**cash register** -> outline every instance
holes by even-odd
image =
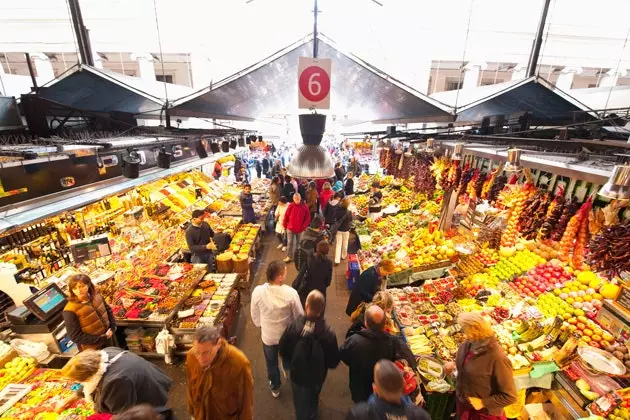
[[[76,345],[69,339],[62,315],[62,312],[67,302],[66,296],[56,283],[51,283],[23,301],[23,305],[7,313],[7,319],[11,324],[11,328],[18,338],[38,342],[46,343],[50,352],[54,354],[73,355],[78,352]]]

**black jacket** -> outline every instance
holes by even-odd
[[[126,353],[113,363],[109,365],[94,393],[93,397],[97,413],[104,413],[117,414],[130,407],[141,404],[148,404],[154,407],[167,407],[168,394],[173,382],[163,371],[151,363],[130,352]],[[109,347],[104,349],[110,361],[114,359],[122,350],[114,347]]]
[[[360,403],[352,409],[347,415],[346,420],[380,420],[395,419],[418,420],[431,420],[430,415],[423,409],[414,405],[408,398],[403,397],[400,404],[392,404],[381,399],[373,393],[367,402]]]
[[[310,374],[310,372],[302,372],[292,366],[291,373],[291,380],[301,386],[320,385],[324,382],[314,381],[315,376],[325,379],[328,369],[333,369],[337,367],[340,362],[340,354],[335,333],[326,323],[323,318],[316,320],[311,334],[310,329],[305,327],[307,321],[305,316],[301,316],[287,327],[280,340],[279,345],[279,352],[283,359],[289,360],[293,360],[294,356],[294,351],[298,342],[306,335],[313,334],[315,339],[319,342],[323,351],[324,359],[323,363],[313,363],[313,365],[321,366],[324,370],[319,372],[315,375]]]
[[[296,192],[294,187],[292,183],[285,180],[285,183],[282,190],[282,195],[287,199],[289,203],[293,202],[293,196]]]
[[[344,190],[346,196],[353,195],[354,193],[354,180],[352,179],[347,179],[345,183]]]
[[[350,295],[346,310],[346,314],[350,316],[361,302],[371,302],[374,295],[378,289],[379,285],[379,279],[377,271],[375,267],[371,267],[362,272],[358,277]]]
[[[332,281],[333,264],[331,259],[326,256],[315,255],[309,260],[306,281],[306,286],[300,297],[303,303],[304,302],[309,293],[313,290],[318,290],[326,297],[326,291]]]
[[[343,167],[339,167],[334,170],[336,178],[337,179],[341,181],[343,181],[344,178],[346,173]]]
[[[337,231],[342,232],[348,232],[352,224],[352,214],[349,210],[344,208],[341,206],[337,206],[335,213],[336,213],[335,217],[337,225],[336,224]]]
[[[372,385],[374,380],[373,375],[373,370],[375,365],[379,360],[384,359],[392,361],[396,361],[396,340],[384,332],[368,330],[362,330],[348,338],[340,349],[341,355],[341,360],[350,368],[349,383],[353,401],[357,403],[368,400],[373,391]]]
[[[214,236],[214,232],[207,222],[203,222],[198,228],[191,223],[187,229],[185,235],[188,248],[190,252],[201,256],[210,254],[212,252],[206,248],[207,245]]]
[[[323,231],[317,231],[309,227],[300,236],[300,240],[294,256],[295,265],[299,273],[314,255],[317,245],[320,241],[325,240],[325,235]]]
[[[267,174],[268,173],[270,168],[270,164],[269,159],[265,158],[264,160],[263,158],[262,165],[263,173]]]
[[[337,210],[339,207],[339,203],[336,199],[337,204],[332,205],[331,200],[326,204],[326,206],[324,209],[324,213],[325,223],[330,226],[332,226],[336,223],[337,219]]]

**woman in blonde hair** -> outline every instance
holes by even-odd
[[[382,278],[392,274],[395,270],[395,263],[389,259],[383,259],[378,265],[367,268],[357,279],[353,287],[346,309],[346,313],[349,317],[353,313],[362,302],[367,303],[371,302],[374,296],[381,286],[382,282]]]
[[[467,339],[460,347],[456,357],[456,361],[447,363],[444,367],[447,372],[451,372],[457,369],[456,396],[458,418],[462,420],[480,420],[505,419],[504,408],[517,402],[517,394],[514,382],[512,366],[510,361],[496,339],[493,329],[480,313],[475,312],[469,313],[464,312],[460,314],[457,321]]]

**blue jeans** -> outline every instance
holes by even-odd
[[[314,385],[306,387],[298,385],[291,381],[293,393],[293,401],[296,414],[296,420],[310,420],[317,419],[318,415],[318,410],[319,396],[323,385]]]
[[[296,233],[293,232],[287,229],[286,231],[287,239],[287,256],[292,259],[294,259],[296,250],[299,243],[300,238],[300,234]]]
[[[280,388],[281,384],[281,380],[279,368],[279,346],[277,345],[268,346],[263,343],[263,348],[266,364],[267,372],[271,390],[276,390]],[[289,370],[289,362],[283,359],[283,366],[286,372]]]

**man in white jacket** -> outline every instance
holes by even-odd
[[[266,269],[267,283],[257,286],[252,293],[251,308],[251,314],[254,325],[261,328],[261,333],[270,389],[274,398],[278,398],[280,394],[279,390],[281,383],[278,356],[280,339],[286,328],[300,316],[304,314],[298,294],[294,288],[284,284],[287,274],[286,264],[282,261],[272,261]]]

